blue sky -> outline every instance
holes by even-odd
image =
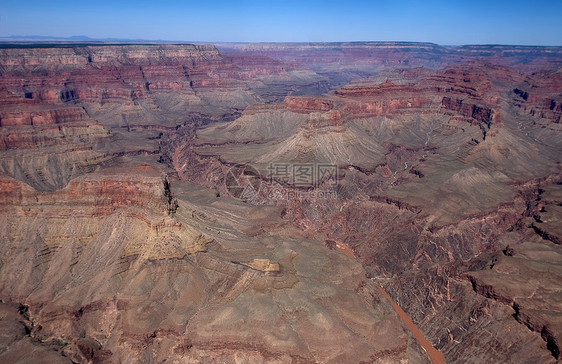
[[[69,36],[84,35],[95,38],[109,37],[135,39],[193,41],[249,41],[253,42],[274,41],[280,42],[393,40],[426,41],[441,44],[493,44],[562,45],[562,0],[508,1],[478,0],[468,1],[414,0],[326,1],[263,0],[197,1],[91,0],[83,3],[75,1],[26,1],[0,0],[0,36],[27,35]]]

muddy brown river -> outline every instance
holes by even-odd
[[[444,364],[445,362],[444,357],[441,352],[434,348],[431,343],[427,340],[423,334],[419,329],[413,322],[409,316],[394,302],[388,293],[384,290],[382,286],[378,285],[380,292],[387,298],[406,326],[412,333],[422,347],[426,352],[434,364]]]

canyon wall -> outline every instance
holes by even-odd
[[[0,52],[0,329],[11,334],[0,339],[1,361],[100,362],[144,361],[231,362],[431,362],[427,355],[378,289],[382,285],[448,362],[556,362],[560,358],[561,194],[562,49],[555,47],[484,46],[445,47],[427,43],[357,43],[170,45],[106,44],[2,45]],[[330,166],[333,173],[303,185],[289,175],[273,176],[274,168]]]
[[[225,126],[209,126],[188,135],[171,158],[181,177],[218,190],[222,196],[230,193],[227,170],[238,163],[248,163],[262,175],[259,190],[246,199],[248,203],[283,206],[283,218],[290,220],[312,238],[343,242],[363,264],[369,276],[384,286],[450,361],[528,361],[554,362],[559,354],[559,301],[555,298],[560,272],[556,267],[560,253],[557,223],[561,219],[555,202],[541,203],[543,191],[558,191],[560,183],[560,125],[557,117],[535,111],[538,99],[559,99],[562,89],[559,83],[552,89],[528,87],[559,77],[557,72],[526,75],[505,67],[473,62],[438,71],[414,70],[387,76],[384,82],[370,81],[355,82],[323,97],[287,97],[282,104],[248,107],[241,117]],[[302,186],[270,178],[270,167],[276,163],[288,166],[332,164],[338,168],[336,185]],[[543,261],[537,256],[548,251],[551,256]],[[205,173],[190,173],[192,165]],[[257,184],[238,180],[248,188]]]

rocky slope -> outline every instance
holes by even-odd
[[[52,191],[65,186],[71,178],[104,165],[113,165],[120,156],[138,154],[155,154],[158,150],[159,133],[187,123],[203,124],[213,120],[228,120],[250,104],[275,100],[301,88],[323,88],[324,78],[307,69],[284,64],[269,58],[223,57],[214,46],[198,45],[87,45],[74,44],[52,48],[32,45],[0,48],[0,150],[5,150],[0,159],[0,169],[41,190]]]
[[[467,46],[444,47],[428,43],[280,44],[163,45],[81,44],[0,46],[0,361],[13,362],[335,362],[422,363],[431,361],[415,332],[398,316],[380,288],[384,288],[448,362],[556,362],[560,356],[562,306],[560,301],[561,183],[562,49],[554,47]]]
[[[230,119],[249,103],[273,101],[300,88],[323,88],[324,79],[311,71],[267,58],[223,57],[212,46],[63,46],[58,48],[32,47],[2,49],[1,109],[0,244],[0,293],[2,302],[0,359],[12,362],[161,362],[165,360],[195,362],[286,362],[395,361],[429,362],[425,353],[369,279],[358,262],[307,237],[279,217],[279,209],[252,208],[235,200],[217,198],[214,193],[175,179],[174,172],[157,161],[167,161],[162,140],[182,129]],[[336,272],[329,280],[324,272]]]
[[[471,361],[551,361],[559,355],[558,317],[562,311],[556,295],[559,290],[559,241],[554,230],[561,219],[556,206],[541,205],[532,190],[555,190],[562,178],[560,168],[560,123],[552,114],[528,111],[535,107],[518,100],[525,84],[546,82],[557,75],[548,73],[524,75],[504,67],[477,62],[435,71],[416,69],[386,74],[367,82],[354,83],[323,97],[287,97],[282,104],[247,107],[240,118],[228,124],[203,128],[174,154],[174,164],[182,177],[219,190],[223,194],[229,194],[228,168],[239,163],[250,163],[262,177],[258,191],[245,200],[252,203],[284,206],[284,215],[311,236],[343,242],[353,250],[370,275],[384,285],[451,361],[469,357]],[[289,166],[330,164],[338,167],[337,185],[299,186],[289,180],[279,181],[271,178],[271,165],[278,163]],[[541,88],[526,99],[535,105],[559,98],[562,84],[554,82],[554,88]],[[206,173],[190,174],[188,168],[194,165]],[[338,198],[325,198],[330,190],[335,188]],[[553,255],[546,261],[540,261],[539,254]],[[550,214],[545,222],[537,211]]]
[[[2,279],[0,289],[7,310],[18,302],[20,315],[25,314],[25,320],[18,318],[16,309],[3,319],[5,333],[16,329],[18,320],[24,324],[16,338],[9,335],[2,341],[1,360],[29,360],[45,351],[52,362],[160,362],[164,360],[191,362],[210,361],[278,362],[347,361],[427,361],[415,342],[369,280],[360,264],[294,232],[293,236],[248,232],[264,219],[283,225],[277,209],[262,210],[220,201],[213,194],[176,182],[178,199],[171,197],[170,184],[163,173],[145,164],[132,167],[111,168],[73,179],[66,188],[53,193],[38,194],[34,189],[6,176],[2,176],[1,249]],[[21,353],[25,347],[37,347],[35,354]],[[332,272],[331,279],[324,276],[326,271]]]

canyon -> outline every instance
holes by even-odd
[[[333,362],[430,363],[441,355],[447,363],[513,362],[522,363],[558,363],[562,338],[562,169],[562,47],[478,46],[447,47],[428,43],[396,42],[324,43],[111,44],[105,43],[0,44],[0,360],[7,362],[116,363],[120,362],[235,363]],[[420,345],[420,332],[433,349]]]

